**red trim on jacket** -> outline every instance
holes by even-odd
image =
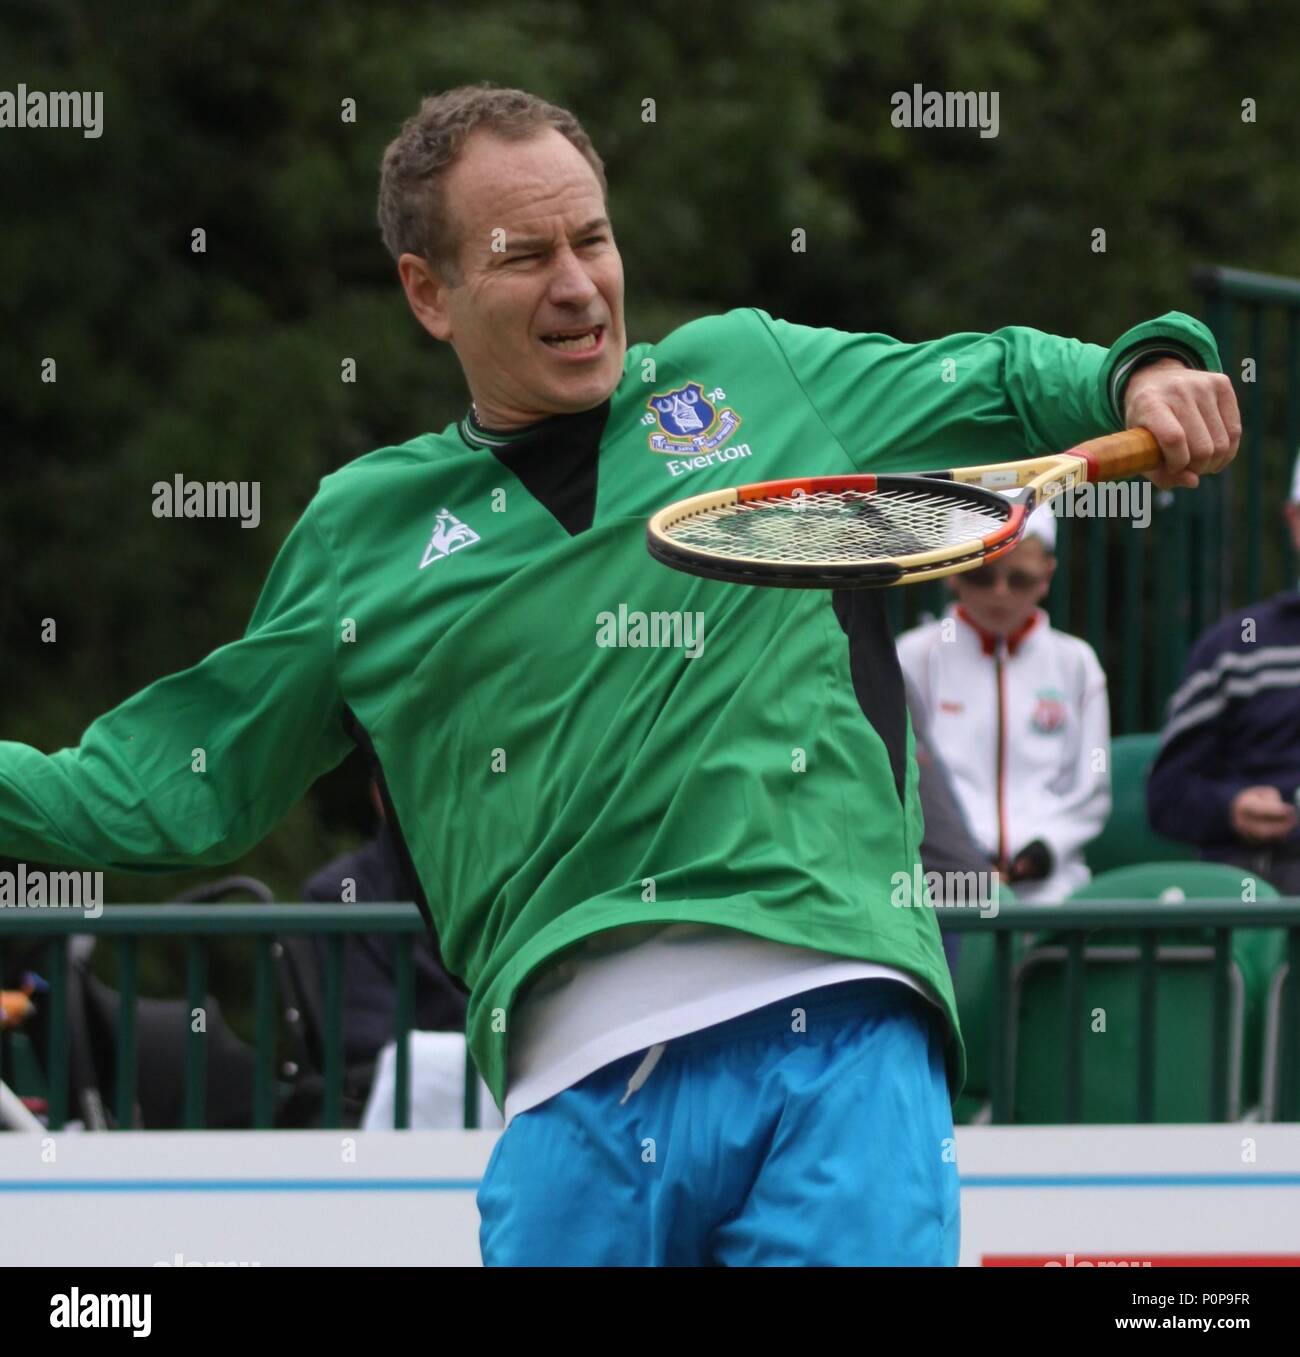
[[[957,615],[975,631],[980,640],[983,654],[994,659],[997,690],[997,734],[996,767],[998,829],[998,867],[1005,877],[1009,870],[1006,828],[1006,708],[1005,673],[1002,655],[999,651],[999,642],[1005,642],[1005,652],[1008,658],[1014,656],[1025,638],[1046,614],[1036,608],[1021,626],[1005,637],[985,631],[959,603],[956,608]]]
[[[1014,656],[1025,638],[1046,614],[1040,609],[1035,609],[1021,626],[1004,638],[996,634],[985,631],[966,610],[963,605],[957,604],[956,609],[957,615],[976,632],[981,642],[983,653],[991,657],[995,654],[998,640],[1005,639],[1008,656]]]

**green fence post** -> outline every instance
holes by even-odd
[[[137,942],[135,937],[127,936],[118,940],[119,1023],[117,1045],[116,1100],[116,1121],[119,1130],[132,1130],[135,1124],[135,1103],[137,1079],[137,1052],[136,1029],[138,991]]]
[[[1157,980],[1156,936],[1151,929],[1143,929],[1140,939],[1140,961],[1138,1027],[1139,1042],[1138,1065],[1138,1119],[1141,1124],[1154,1122],[1156,1064]]]
[[[50,1130],[63,1130],[67,1118],[69,1091],[69,1049],[68,1016],[69,990],[68,941],[66,935],[51,938],[49,956],[49,996],[50,1018],[48,1035],[49,1051],[48,1126]]]
[[[332,933],[328,939],[326,954],[325,994],[324,1075],[325,1086],[322,1125],[325,1129],[342,1126],[343,1042],[342,1009],[343,1005],[343,934]]]
[[[1083,953],[1084,936],[1079,930],[1071,930],[1067,940],[1067,957],[1065,995],[1065,1121],[1072,1124],[1078,1122],[1082,1104],[1082,1050],[1084,1035]]]
[[[1164,720],[1164,704],[1177,686],[1187,650],[1186,632],[1187,610],[1190,605],[1187,589],[1184,501],[1174,491],[1157,491],[1155,495],[1157,536],[1155,542],[1155,609],[1150,630],[1157,646],[1154,665],[1156,680],[1152,726],[1158,727]]]
[[[1199,551],[1203,571],[1200,609],[1195,618],[1195,631],[1197,635],[1231,606],[1235,578],[1233,566],[1236,522],[1231,506],[1242,497],[1235,493],[1239,486],[1230,469],[1227,475],[1207,478],[1197,490],[1198,503],[1203,492],[1208,490],[1203,519],[1206,530]],[[1220,295],[1216,299],[1216,314],[1211,326],[1216,339],[1224,372],[1232,379],[1235,361],[1236,308],[1228,297]]]
[[[1217,539],[1204,545],[1220,561],[1225,571],[1218,595],[1219,612],[1253,601],[1274,585],[1264,578],[1274,557],[1271,550],[1264,552],[1264,534],[1279,530],[1270,515],[1276,499],[1270,474],[1268,493],[1263,493],[1265,477],[1265,444],[1271,449],[1278,433],[1265,422],[1277,407],[1263,387],[1266,368],[1271,392],[1280,378],[1285,393],[1284,456],[1289,461],[1295,454],[1300,437],[1300,361],[1297,331],[1300,315],[1300,280],[1223,267],[1196,270],[1193,281],[1206,298],[1206,317],[1218,343],[1224,369],[1241,387],[1235,347],[1238,311],[1245,309],[1250,313],[1249,334],[1245,344],[1256,364],[1255,381],[1238,393],[1243,407],[1244,441],[1237,464],[1224,479],[1216,507],[1219,528]],[[1285,316],[1284,367],[1280,374],[1272,372],[1267,326],[1270,309],[1280,309]],[[1211,622],[1217,613],[1197,619]]]
[[[394,1129],[409,1129],[411,1110],[410,1065],[410,1034],[413,1017],[413,934],[402,934],[397,941],[396,1049],[394,1108]]]
[[[1288,969],[1283,992],[1283,1020],[1279,1043],[1279,1081],[1281,1085],[1278,1112],[1279,1120],[1300,1121],[1300,927],[1290,927],[1287,936]]]
[[[1089,567],[1087,571],[1087,640],[1099,657],[1102,664],[1106,668],[1109,564],[1110,546],[1113,541],[1114,525],[1106,519],[1089,520],[1090,550],[1083,555]]]
[[[255,1028],[254,1043],[254,1127],[260,1130],[269,1129],[273,1122],[273,1067],[276,1043],[276,1028],[273,998],[272,949],[281,945],[263,934],[254,939]]]
[[[1286,388],[1284,427],[1285,455],[1289,469],[1300,450],[1300,309],[1293,307],[1287,311],[1286,327],[1284,380]],[[1284,556],[1288,569],[1287,588],[1292,586],[1297,575],[1294,550],[1288,539]]]
[[[1251,385],[1245,420],[1245,438],[1247,447],[1249,483],[1258,490],[1263,486],[1264,465],[1263,460],[1265,427],[1263,375],[1267,368],[1262,309],[1258,304],[1250,308],[1250,343],[1256,364],[1255,381]],[[1262,540],[1264,496],[1257,494],[1248,497],[1249,521],[1246,528],[1247,542],[1246,599],[1251,602],[1260,598],[1262,586]]]
[[[1124,530],[1124,555],[1123,642],[1125,656],[1140,655],[1142,643],[1143,583],[1144,552],[1147,533],[1131,521]],[[1141,731],[1144,710],[1142,681],[1146,666],[1139,664],[1124,663],[1118,668],[1123,677],[1119,716],[1119,733],[1126,734]],[[1146,483],[1145,493],[1153,493],[1150,484]],[[1115,668],[1107,671],[1114,675]]]
[[[1013,1007],[1012,982],[1011,932],[999,929],[995,934],[995,990],[993,998],[993,1057],[990,1070],[991,1117],[994,1124],[1004,1124],[1012,1121],[1011,1062]]]
[[[1185,583],[1194,579],[1190,568],[1191,546],[1191,516],[1192,510],[1187,490],[1174,491],[1170,513],[1170,542],[1169,557],[1174,573],[1174,580],[1184,582],[1176,597],[1175,606],[1170,617],[1163,625],[1167,626],[1170,643],[1168,649],[1173,677],[1168,693],[1172,691],[1183,668],[1190,647],[1194,600]]]
[[[467,1032],[464,1074],[464,1092],[463,1096],[465,1129],[478,1129],[480,1120],[479,1113],[479,1096],[477,1071],[469,1045]]]
[[[1212,1047],[1210,1121],[1226,1121],[1228,1109],[1228,1078],[1229,1043],[1228,1036],[1229,1012],[1229,952],[1231,932],[1224,928],[1215,928],[1214,941],[1212,1020]]]
[[[207,1063],[206,958],[203,939],[195,934],[186,939],[186,961],[187,1027],[185,1051],[184,1092],[184,1129],[202,1129],[205,1120]],[[202,1013],[202,1024],[196,1023],[196,1015]]]

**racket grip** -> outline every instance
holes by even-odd
[[[1155,437],[1146,428],[1136,428],[1087,441],[1070,450],[1070,455],[1083,458],[1087,466],[1087,479],[1088,483],[1122,479],[1131,475],[1158,468],[1162,465],[1163,457]]]

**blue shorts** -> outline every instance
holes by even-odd
[[[646,1052],[619,1059],[513,1119],[494,1149],[478,1193],[483,1261],[489,1265],[956,1265],[959,1245],[959,1185],[943,1056],[944,1020],[937,1010],[907,986],[889,980],[863,980],[816,989],[669,1042],[645,1083],[623,1100]]]

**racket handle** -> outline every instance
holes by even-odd
[[[1131,475],[1159,468],[1162,464],[1163,457],[1155,438],[1146,428],[1136,428],[1087,441],[1069,450],[1069,455],[1083,457],[1087,466],[1087,479],[1089,483],[1122,479]]]

